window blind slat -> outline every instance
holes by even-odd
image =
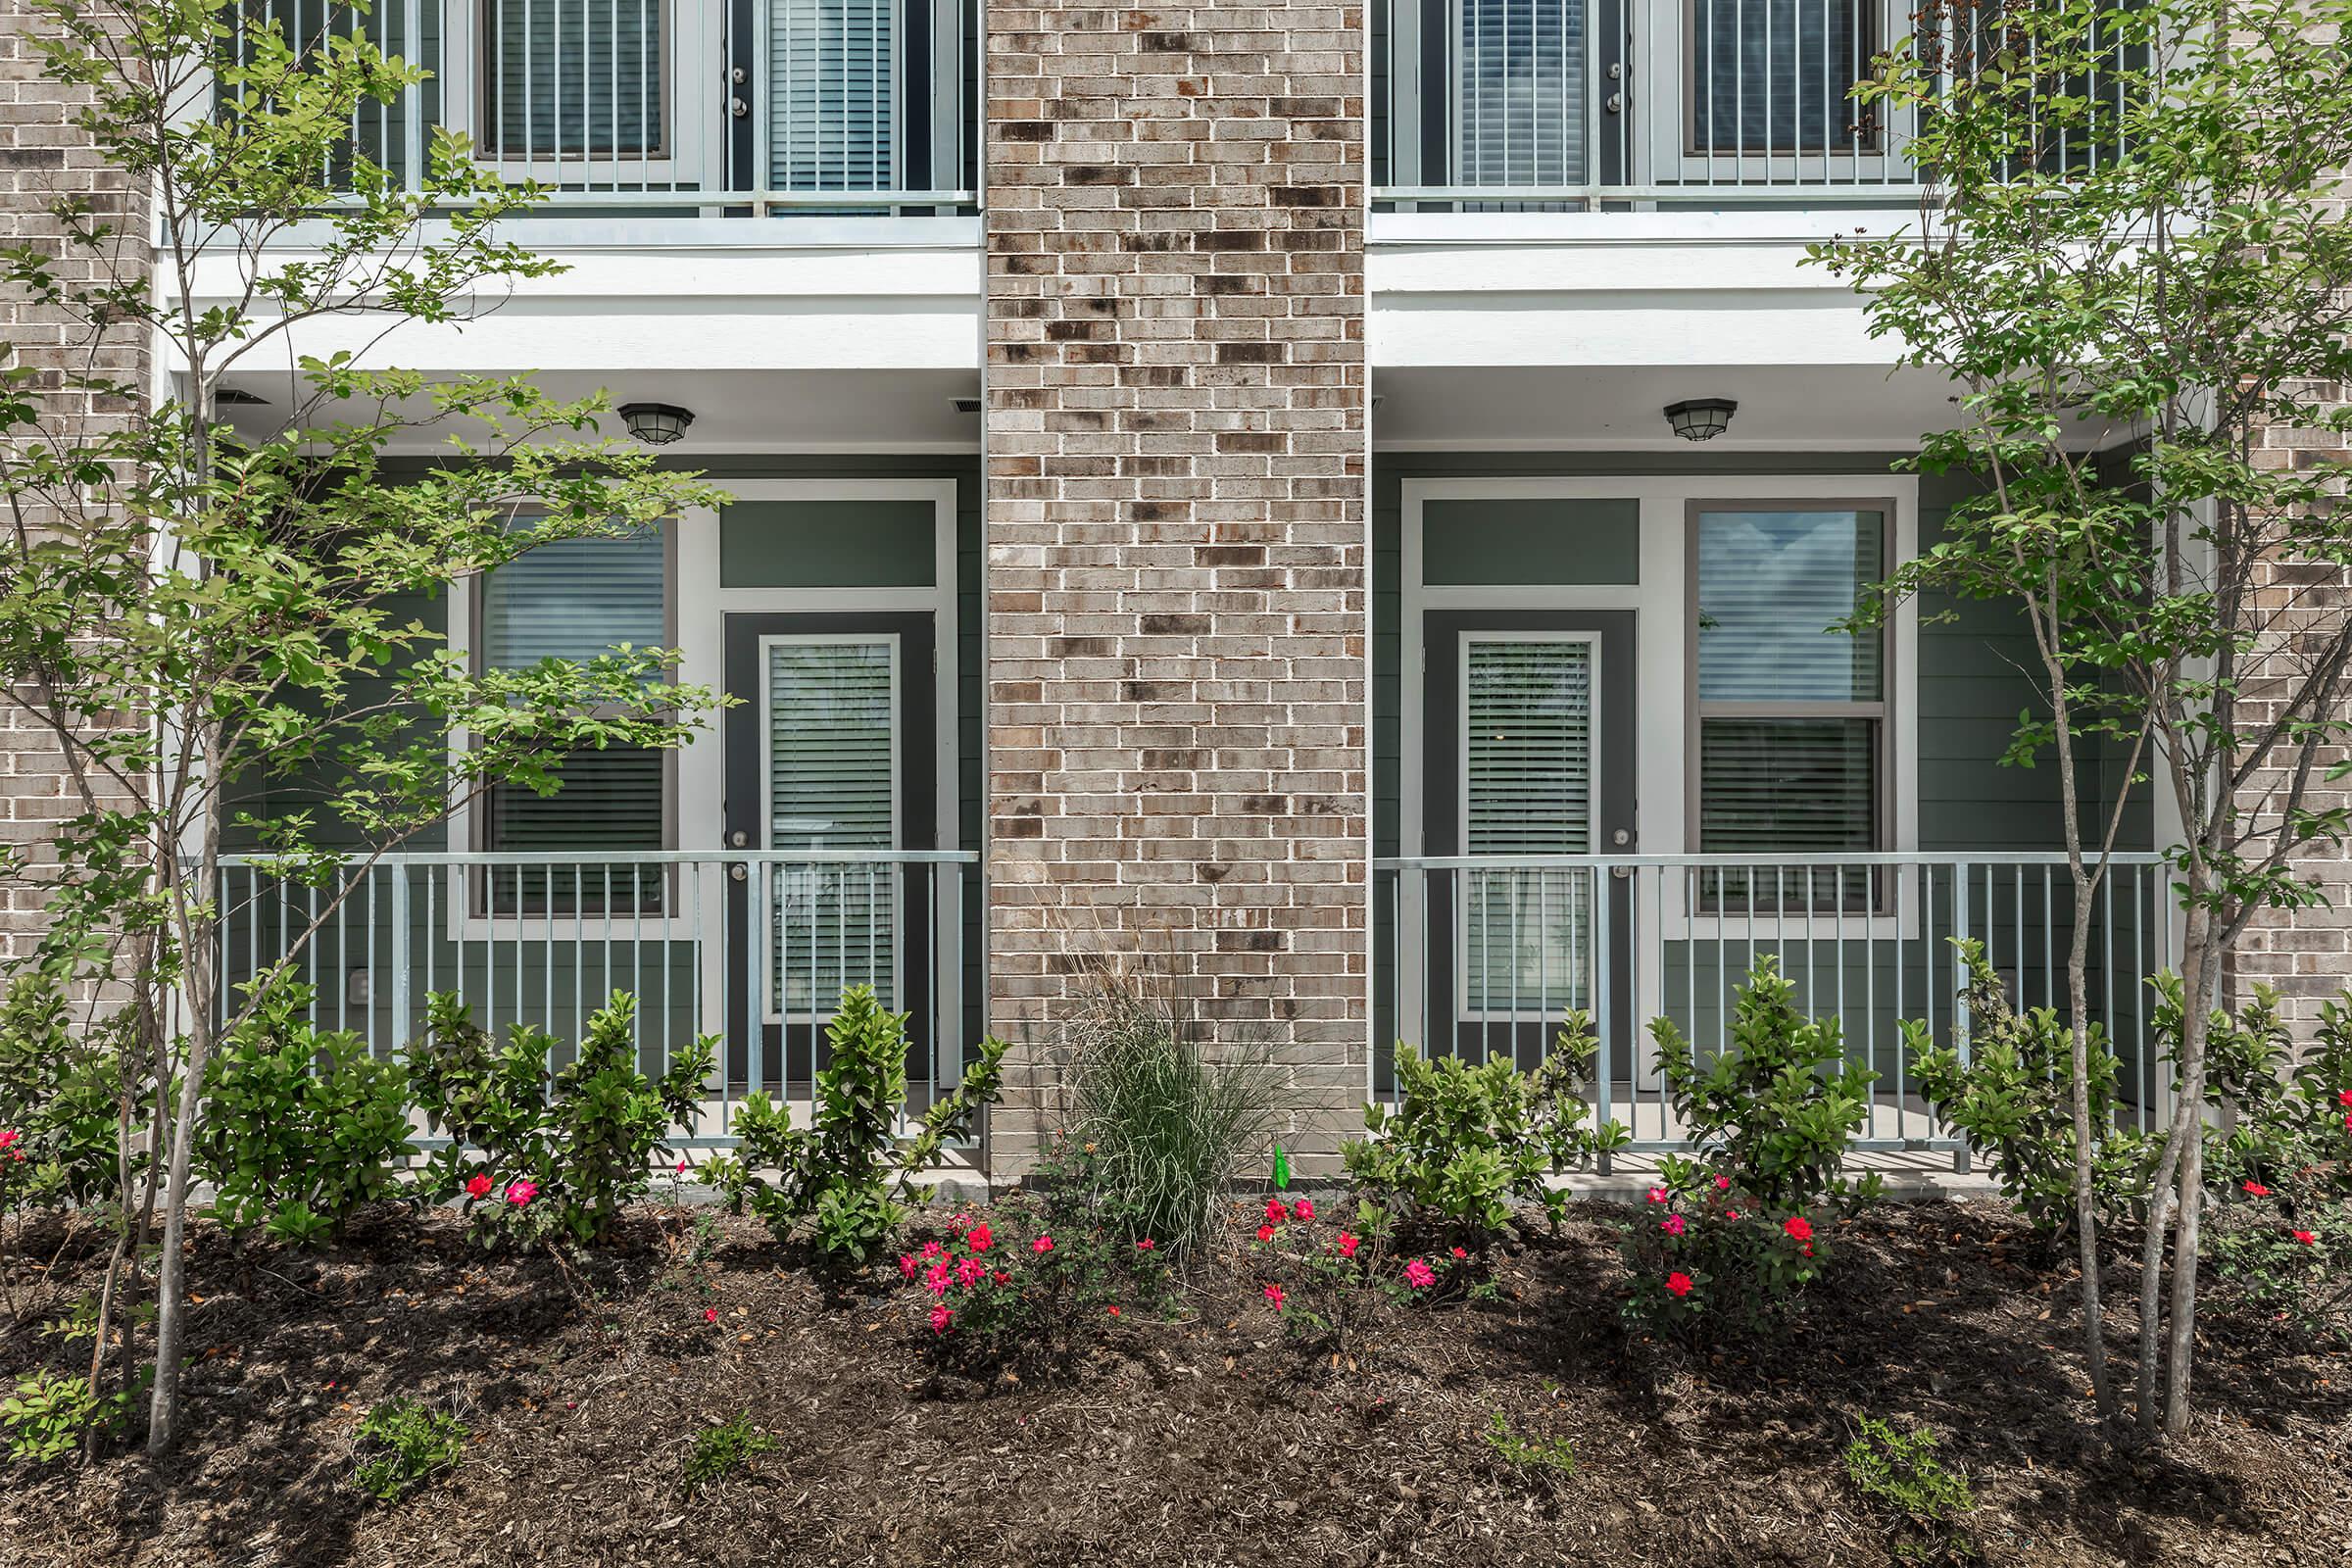
[[[1593,661],[1590,643],[1477,639],[1466,643],[1463,752],[1465,760],[1464,848],[1469,855],[1497,857],[1590,853],[1593,843]],[[1506,864],[1494,870],[1465,872],[1465,999],[1471,1010],[1547,1010],[1587,1005],[1592,938],[1589,872],[1512,868]]]
[[[893,644],[880,638],[869,642],[771,642],[766,650],[769,845],[778,850],[887,850],[899,845],[894,773],[899,697]],[[823,865],[775,867],[771,918],[771,995],[781,997],[787,1014],[828,1009],[848,984],[870,984],[887,1006],[897,1004],[898,873],[894,866]]]
[[[769,37],[770,123],[770,177],[775,189],[790,191],[887,190],[897,186],[896,101],[901,40],[895,0],[777,0],[772,9]]]
[[[664,72],[662,0],[484,0],[483,81],[486,96],[482,151],[501,158],[643,157],[661,152]]]
[[[1586,0],[1458,0],[1456,15],[1456,173],[1460,183],[1483,186],[1573,184],[1585,180]]]

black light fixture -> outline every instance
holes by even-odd
[[[629,433],[643,443],[654,446],[664,446],[680,440],[695,416],[691,411],[676,406],[659,403],[630,403],[619,406],[618,412]]]
[[[1690,441],[1700,442],[1712,439],[1725,431],[1738,406],[1735,400],[1716,398],[1702,398],[1679,402],[1666,406],[1663,412],[1674,433]]]

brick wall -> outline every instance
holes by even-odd
[[[2322,907],[2261,911],[2232,955],[2231,977],[2241,995],[2257,982],[2276,988],[2298,1038],[2307,1038],[2323,1002],[2352,987],[2352,848],[2317,843],[2298,857],[2298,870],[2316,879],[2328,900]],[[2296,626],[2338,628],[2352,602],[2352,587],[2343,577],[2304,567],[2290,573],[2274,569],[2263,594],[2262,612],[2276,618],[2271,674],[2291,682],[2310,662],[2297,655]],[[2352,452],[2323,431],[2273,429],[2260,456],[2265,463],[2282,468],[2352,460]],[[2319,777],[2310,785],[2305,804],[2313,811],[2352,807],[2352,778],[2328,783],[2324,776],[2331,764],[2346,760],[2342,748],[2323,751]],[[2265,775],[2252,780],[2241,798],[2247,810],[2266,814],[2283,780]],[[2249,710],[2240,722],[2249,728],[2265,718],[2259,708],[2267,690],[2257,679],[2246,685]],[[2344,402],[2344,387],[2318,389],[2332,402]]]
[[[1043,1085],[1036,1049],[1069,1006],[1087,954],[1148,959],[1209,1009],[1222,1036],[1271,1035],[1294,1074],[1295,1145],[1311,1156],[1358,1114],[1367,1032],[1366,437],[1362,212],[1365,148],[1361,9],[1321,0],[1138,9],[992,0],[987,15],[986,492],[992,1024],[1027,1048],[993,1127],[1013,1167],[1033,1145]]]
[[[130,220],[129,187],[70,122],[74,95],[41,77],[41,62],[27,31],[34,22],[23,0],[0,0],[0,245],[34,243],[58,255],[59,229],[48,214],[60,194],[83,193],[103,210],[121,214],[130,235],[140,234],[140,224]],[[47,731],[13,702],[0,704],[0,842],[40,845],[52,837],[55,822],[81,809],[77,799],[69,796],[62,756]],[[94,346],[53,314],[30,307],[14,291],[0,287],[0,339],[10,346],[12,362],[53,371],[70,364],[133,381],[143,376],[142,343],[122,338]],[[37,881],[0,880],[0,956],[22,952],[40,928],[43,895]],[[42,390],[44,427],[58,432],[95,432],[105,421],[122,417],[120,407],[95,407],[86,396],[50,385]],[[84,259],[79,275],[94,275],[96,268]],[[73,277],[75,259],[68,257],[63,271]]]

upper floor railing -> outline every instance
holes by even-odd
[[[742,215],[898,213],[953,215],[976,202],[977,0],[377,0],[365,15],[339,0],[246,0],[250,17],[276,23],[298,46],[332,30],[355,34],[432,73],[397,103],[366,105],[351,127],[359,153],[418,184],[433,127],[468,135],[476,157],[510,179],[541,181],[556,212]]]
[[[1376,0],[1374,11],[1373,176],[1376,201],[1400,210],[1582,210],[1683,206],[1904,205],[1926,189],[1909,148],[1921,129],[1919,108],[1857,103],[1851,89],[1872,74],[1874,58],[1927,36],[1925,55],[1947,79],[1989,58],[2001,41],[1999,4],[1952,0]],[[2045,156],[2068,168],[2098,158],[2101,149],[2054,133]],[[2121,90],[2114,74],[2092,73],[2064,86],[2094,99]]]

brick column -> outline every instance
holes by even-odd
[[[143,223],[123,173],[108,165],[69,118],[82,95],[46,79],[29,31],[39,24],[23,0],[0,0],[0,244],[33,244],[60,258],[60,273],[71,281],[92,279],[102,270],[86,252],[64,252],[60,227],[50,215],[59,197],[78,193],[115,220],[138,254],[144,254]],[[120,334],[96,349],[57,313],[31,305],[17,291],[0,289],[0,340],[10,345],[12,362],[53,372],[35,387],[47,429],[94,436],[126,411],[56,385],[55,372],[70,366],[134,382],[144,380],[146,359],[143,339]],[[84,809],[69,783],[64,755],[52,732],[14,702],[0,702],[0,843],[40,847],[53,841],[57,822]],[[32,880],[0,879],[0,958],[24,953],[44,927],[45,891],[36,874]]]
[[[1365,138],[1361,8],[1319,0],[1119,10],[1056,0],[991,0],[987,14],[987,318],[985,413],[992,1025],[1017,1042],[1048,1040],[1089,953],[1151,960],[1205,1005],[1222,1036],[1272,1035],[1293,1071],[1294,1147],[1311,1158],[1357,1119],[1368,1029],[1366,386],[1362,225]],[[1038,1057],[1026,1050],[996,1126],[998,1158],[1016,1170],[1040,1129]]]

